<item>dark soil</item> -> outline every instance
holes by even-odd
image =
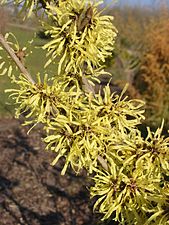
[[[95,225],[100,223],[99,215],[93,214],[92,207],[92,202],[90,199],[89,192],[86,187],[87,183],[86,176],[84,170],[80,175],[76,176],[70,169],[64,177],[60,175],[63,162],[58,163],[56,167],[49,166],[54,156],[54,153],[45,151],[45,147],[41,141],[42,133],[37,127],[27,136],[27,130],[19,124],[19,121],[12,119],[1,119],[0,122],[0,225]]]

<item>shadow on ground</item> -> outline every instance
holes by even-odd
[[[84,171],[77,177],[72,171],[68,171],[65,176],[61,176],[60,173],[63,162],[61,162],[54,167],[49,166],[54,156],[53,153],[45,151],[45,149],[41,140],[42,132],[37,128],[29,135],[26,134],[26,130],[15,119],[1,119],[0,122],[0,219],[0,225],[92,225],[101,224],[98,214],[93,214],[91,201],[86,186],[86,176]],[[113,225],[112,222],[106,224]]]

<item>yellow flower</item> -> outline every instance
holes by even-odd
[[[93,72],[93,67],[97,67],[100,66],[101,62],[105,62],[105,58],[112,54],[112,50],[114,49],[114,43],[117,32],[116,28],[112,24],[113,17],[101,15],[101,13],[97,11],[97,7],[98,3],[86,3],[86,0],[76,0],[62,1],[60,0],[57,5],[48,4],[46,10],[47,16],[53,20],[51,25],[43,23],[45,29],[47,30],[46,33],[51,35],[52,40],[45,44],[43,48],[48,50],[47,54],[50,58],[46,64],[47,65],[53,61],[56,57],[60,57],[58,68],[59,75],[63,71],[68,72],[72,71],[75,72],[83,70],[86,65],[91,70],[89,71]]]

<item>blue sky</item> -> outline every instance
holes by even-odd
[[[120,2],[124,2],[132,4],[138,4],[141,5],[139,4],[149,5],[154,3],[154,5],[156,1],[154,0],[120,0]]]
[[[141,1],[137,0],[120,0],[122,1],[118,1],[122,3],[123,2],[124,2],[132,4],[145,4],[143,5],[147,4],[145,5],[149,4],[148,5],[152,3],[152,0],[139,0]]]
[[[135,5],[139,5],[143,6],[144,5],[148,5],[149,6],[154,5],[158,2],[161,2],[158,0],[115,0],[117,2],[121,4],[121,5],[126,4]],[[114,4],[113,1],[113,0],[105,0],[106,4],[107,3],[113,2],[111,3]]]

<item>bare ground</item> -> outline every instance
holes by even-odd
[[[31,134],[27,135],[26,129],[21,126],[18,121],[11,119],[0,119],[0,225],[92,225],[100,224],[99,215],[93,214],[92,207],[92,202],[90,199],[89,192],[86,187],[87,182],[84,170],[80,175],[76,176],[70,169],[65,176],[61,176],[60,173],[63,161],[53,167],[49,166],[54,156],[52,152],[47,152],[41,140],[42,132],[36,128]],[[108,222],[109,225],[113,224],[112,222]]]

